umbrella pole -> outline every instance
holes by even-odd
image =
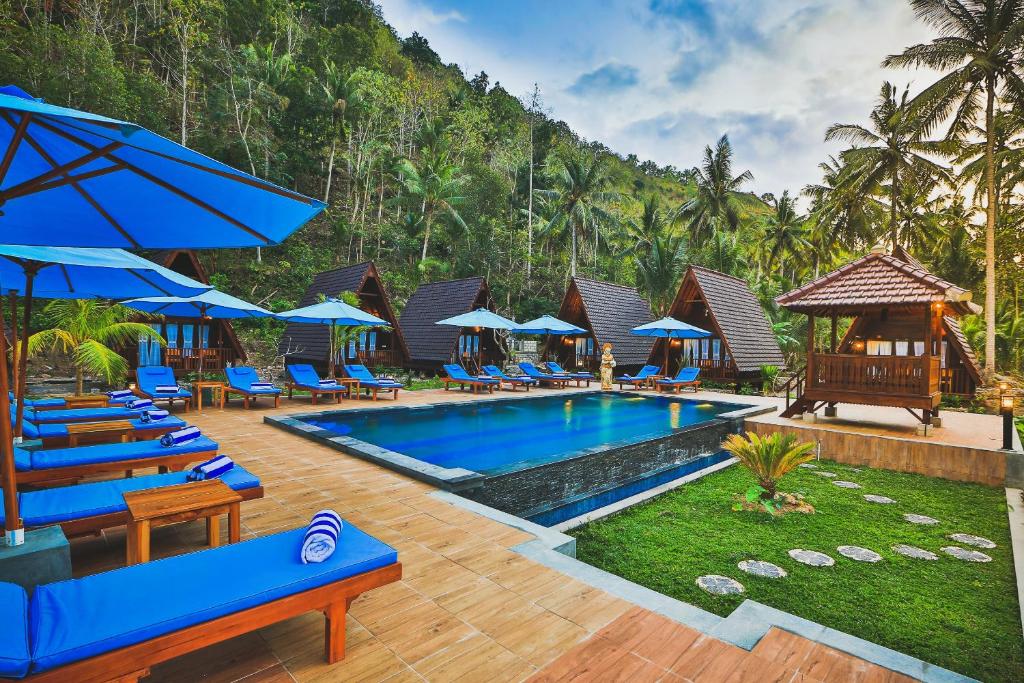
[[[14,463],[12,430],[9,417],[10,411],[10,404],[8,392],[9,384],[9,376],[7,366],[7,341],[4,332],[4,312],[2,299],[0,299],[0,414],[2,418],[0,422],[0,484],[4,490],[5,544],[9,546],[21,545],[24,541],[24,533],[19,515],[15,467]]]
[[[669,374],[669,368],[668,364],[669,358],[669,344],[670,338],[666,336],[665,340],[664,353],[664,373],[667,377]]]
[[[23,322],[21,332],[21,351],[19,355],[18,382],[16,420],[14,428],[15,436],[19,442],[22,436],[22,423],[24,415],[25,398],[27,386],[27,364],[28,346],[30,334],[30,319],[32,307],[34,280],[38,267],[32,268],[26,267],[25,271],[26,283],[23,307]]]
[[[13,289],[9,292],[10,303],[11,349],[10,348],[12,373],[18,366],[18,342],[19,338],[17,320],[17,291]],[[11,390],[17,395],[18,389],[17,376],[11,378]],[[6,362],[6,354],[4,358]]]

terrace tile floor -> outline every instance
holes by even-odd
[[[313,411],[307,400],[284,401],[281,408],[244,410],[238,405],[185,416],[221,445],[221,450],[262,478],[266,498],[242,504],[243,539],[302,526],[316,510],[332,506],[347,520],[395,547],[404,566],[404,580],[364,595],[354,602],[347,618],[347,657],[333,666],[323,662],[323,615],[308,614],[155,667],[150,680],[267,683],[290,681],[390,681],[644,681],[894,681],[911,679],[775,628],[750,652],[703,634],[532,561],[509,549],[533,536],[428,496],[433,488],[389,470],[305,440],[263,423],[263,415]],[[116,567],[124,562],[125,532],[121,529],[72,542],[73,565],[79,576]],[[152,542],[153,558],[199,549],[205,541],[205,525],[197,523],[155,529]],[[441,391],[403,392],[401,404],[465,400],[468,395]],[[369,403],[345,401],[341,409],[367,407]],[[325,405],[315,410],[335,410],[339,406]]]

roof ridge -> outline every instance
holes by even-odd
[[[637,287],[604,280],[600,280],[577,275],[570,278],[575,281],[584,281],[607,286],[616,287],[639,293],[639,291]]]
[[[704,266],[692,264],[688,267],[693,270],[699,270],[719,276],[731,279],[748,286],[750,285],[745,279]]]
[[[331,273],[335,273],[347,270],[353,270],[360,267],[368,267],[371,265],[375,265],[372,259],[358,263],[342,266],[317,273],[314,278]]]

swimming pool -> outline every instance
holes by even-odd
[[[419,406],[392,406],[264,418],[267,422],[342,451],[378,463],[489,506],[546,525],[553,525],[716,464],[729,457],[720,448],[726,435],[740,431],[744,416],[763,410],[749,405],[626,392],[561,391],[541,396],[506,397]]]

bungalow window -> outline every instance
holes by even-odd
[[[909,341],[895,341],[895,351],[897,356],[908,356],[909,352]]]
[[[706,359],[710,358],[709,353],[709,340],[707,339],[700,340],[701,358]]]
[[[594,340],[590,337],[584,337],[580,338],[576,338],[575,342],[577,357],[589,357],[594,355]]]
[[[888,340],[868,340],[867,345],[867,355],[872,356],[889,356],[893,355],[893,342]]]
[[[721,340],[716,338],[712,340],[712,358],[718,360],[721,356]]]

